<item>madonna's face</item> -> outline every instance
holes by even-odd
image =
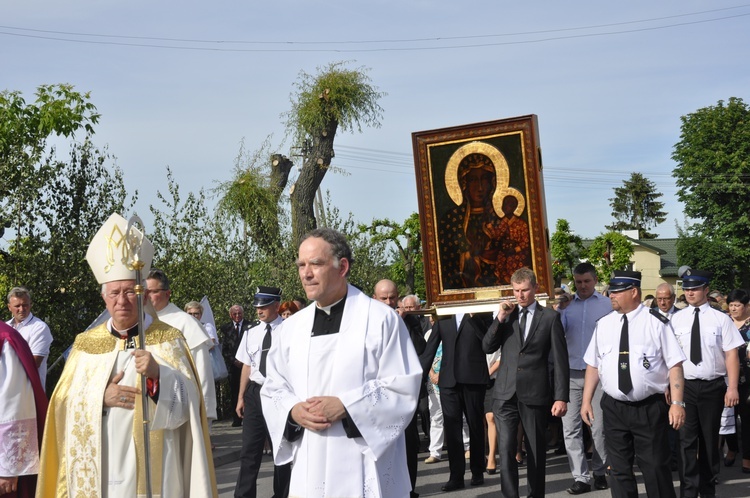
[[[465,177],[466,185],[466,194],[472,206],[482,206],[488,203],[495,189],[495,175],[492,173],[483,169],[476,168],[469,171]]]

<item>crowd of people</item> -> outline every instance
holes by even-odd
[[[328,228],[313,230],[301,240],[296,264],[306,297],[284,300],[282,289],[269,285],[258,286],[252,300],[253,321],[237,303],[228,310],[230,321],[216,330],[197,300],[179,307],[172,303],[169,277],[151,266],[154,246],[141,236],[138,258],[133,259],[127,221],[115,213],[96,234],[86,253],[110,319],[78,335],[48,404],[43,387],[52,334],[44,322],[31,314],[31,291],[17,286],[7,296],[12,319],[0,326],[0,497],[11,496],[218,496],[210,437],[210,423],[223,415],[243,430],[235,497],[255,497],[262,457],[272,453],[274,460],[273,496],[418,496],[419,427],[429,440],[426,464],[440,462],[447,449],[448,473],[442,491],[449,492],[471,486],[482,487],[485,474],[500,474],[501,496],[519,497],[519,465],[527,465],[527,496],[544,497],[548,450],[567,454],[573,495],[610,488],[613,497],[637,497],[636,462],[649,497],[676,496],[671,473],[678,472],[680,497],[716,496],[720,464],[731,466],[740,454],[743,472],[750,473],[750,432],[738,424],[750,416],[750,359],[750,294],[740,289],[724,295],[710,289],[711,273],[689,268],[682,277],[683,304],[670,284],[659,284],[653,296],[642,296],[640,272],[616,271],[601,293],[594,266],[581,262],[573,271],[574,292],[559,287],[546,303],[538,299],[537,277],[530,268],[519,268],[509,277],[514,299],[502,301],[493,312],[466,312],[436,316],[424,312],[418,295],[400,296],[396,283],[382,279],[369,293],[348,282],[353,257],[345,236]],[[231,414],[224,413],[214,376],[219,350],[226,364]]]

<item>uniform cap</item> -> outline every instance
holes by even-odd
[[[617,271],[616,269],[610,279],[609,284],[609,292],[612,293],[620,292],[635,287],[641,288],[641,272],[633,271]]]
[[[269,305],[276,301],[280,301],[282,292],[281,289],[274,287],[269,287],[259,286],[254,297],[253,306],[256,307],[261,307]]]

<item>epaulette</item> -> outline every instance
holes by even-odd
[[[649,308],[649,312],[663,323],[665,324],[669,323],[669,319],[665,316],[660,313],[658,309],[659,308]]]
[[[613,313],[618,313],[614,310],[611,310],[610,312],[602,316],[597,319],[596,319],[595,323],[598,323],[598,321],[607,316]]]

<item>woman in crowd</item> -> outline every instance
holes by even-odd
[[[284,320],[288,318],[295,313],[299,311],[298,305],[293,301],[285,301],[280,305],[279,310],[279,314]]]
[[[735,289],[729,293],[726,299],[730,316],[745,341],[745,346],[741,347],[739,351],[740,366],[739,393],[740,401],[736,408],[742,423],[741,437],[742,443],[742,473],[750,473],[750,402],[748,398],[750,394],[750,360],[748,356],[748,343],[750,343],[750,296],[745,290]],[[725,460],[725,464],[734,463],[734,457],[729,450]]]

